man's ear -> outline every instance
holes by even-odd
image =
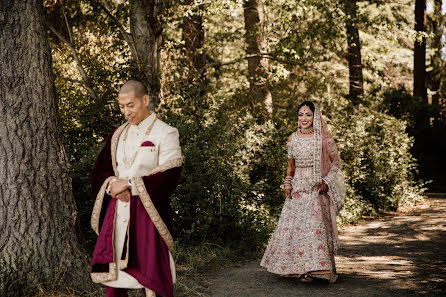
[[[145,94],[143,97],[143,101],[145,106],[148,106],[150,102],[150,99],[148,94]]]

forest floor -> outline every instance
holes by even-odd
[[[331,285],[321,281],[306,283],[269,273],[259,266],[260,259],[245,263],[236,267],[228,268],[204,277],[195,283],[196,296],[266,297],[297,296],[408,296],[446,296],[446,198],[427,198],[423,203],[382,217],[367,219],[355,225],[346,226],[340,230],[341,247],[336,258],[336,264],[339,277],[336,283]]]

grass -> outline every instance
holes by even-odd
[[[173,253],[176,264],[177,280],[174,286],[174,297],[191,297],[195,296],[200,297],[209,296],[206,282],[203,277],[204,275],[215,272],[223,268],[235,265],[258,256],[256,252],[241,251],[211,243],[205,243],[198,246],[191,247],[177,243],[176,248]],[[104,296],[105,291],[102,285],[95,290],[88,292],[78,290],[68,287],[61,277],[52,282],[33,285],[29,285],[24,292],[16,297],[93,297]],[[144,297],[142,290],[132,290],[128,293],[130,297]]]

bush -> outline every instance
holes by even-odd
[[[344,120],[338,120],[337,124],[332,126],[344,166],[344,171],[348,185],[346,205],[341,214],[341,220],[349,222],[363,215],[389,210],[394,210],[412,198],[418,197],[419,187],[414,181],[413,174],[415,163],[410,151],[413,141],[405,132],[406,127],[405,123],[381,112],[361,106],[351,115],[345,115]]]

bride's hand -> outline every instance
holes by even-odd
[[[320,194],[327,194],[328,190],[328,185],[324,182],[326,181],[321,181],[323,182],[319,185],[318,190]]]
[[[291,189],[285,189],[285,193],[284,191],[285,195],[284,193],[285,198],[289,196],[291,196]]]

